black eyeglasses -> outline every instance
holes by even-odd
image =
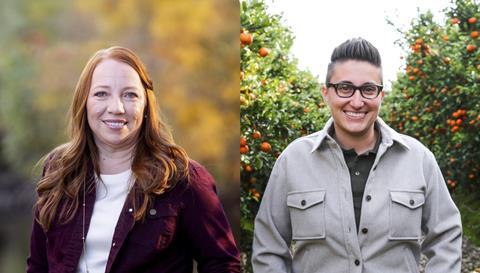
[[[367,84],[360,86],[356,86],[350,83],[341,82],[339,83],[327,83],[327,87],[333,87],[337,95],[342,98],[349,98],[353,96],[356,90],[359,90],[362,97],[366,99],[373,99],[377,97],[383,89],[382,85],[371,84]]]

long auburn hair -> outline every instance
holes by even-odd
[[[133,203],[136,208],[134,214],[135,220],[143,219],[153,196],[161,194],[176,184],[179,180],[188,177],[188,156],[182,148],[174,143],[169,129],[159,114],[159,110],[153,90],[153,84],[144,65],[136,54],[127,48],[115,46],[97,51],[89,60],[83,70],[75,88],[69,115],[69,133],[70,141],[56,148],[43,158],[44,171],[42,177],[37,184],[38,199],[36,205],[38,212],[37,218],[43,229],[48,230],[54,220],[64,223],[72,220],[80,204],[80,197],[86,182],[92,175],[92,169],[99,175],[99,156],[92,132],[87,122],[86,104],[91,85],[91,81],[94,70],[101,61],[107,59],[112,59],[128,64],[138,73],[146,94],[145,118],[143,120],[134,152],[132,164],[132,171],[136,180],[132,191],[136,191],[132,196],[140,196],[138,204],[135,197]]]

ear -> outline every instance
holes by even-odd
[[[328,102],[328,88],[324,85],[322,85],[322,95],[325,102]]]
[[[385,93],[383,89],[380,93],[380,97],[382,101],[383,101],[383,100]]]

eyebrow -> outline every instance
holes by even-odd
[[[97,85],[95,86],[94,86],[90,89],[92,90],[100,88],[103,89],[110,89],[110,86],[108,85]],[[138,87],[134,86],[127,86],[123,88],[120,90],[123,91],[130,89],[133,89],[138,90]]]
[[[358,86],[373,85],[377,85],[377,83],[373,82],[365,82],[362,84]],[[354,85],[351,81],[340,81],[339,83],[349,84]]]

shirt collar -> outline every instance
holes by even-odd
[[[378,151],[378,147],[383,144],[388,147],[392,146],[395,141],[409,151],[410,148],[403,139],[401,134],[400,134],[390,127],[378,116],[375,123],[376,128],[378,128],[381,136],[380,142],[376,144],[375,150]],[[313,143],[313,148],[312,146],[311,152],[313,152],[321,146],[324,141],[335,141],[328,133],[331,127],[333,127],[333,118],[330,117],[326,123],[324,127],[318,134],[315,139]]]

